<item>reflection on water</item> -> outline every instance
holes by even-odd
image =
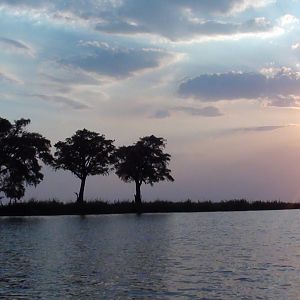
[[[206,299],[300,299],[300,211],[263,211],[259,212],[242,212],[175,214],[88,216],[84,218],[77,216],[15,218],[0,218],[0,299],[122,299],[126,298],[143,299],[187,299],[191,298]]]

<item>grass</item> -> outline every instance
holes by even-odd
[[[0,205],[0,216],[27,216],[50,215],[77,215],[100,214],[113,214],[136,213],[183,212],[202,212],[225,211],[238,211],[261,210],[272,210],[295,209],[300,209],[300,203],[289,203],[278,201],[257,201],[251,202],[244,199],[239,199],[217,202],[206,201],[204,202],[194,202],[190,200],[182,202],[161,201],[147,202],[143,203],[142,206],[136,206],[134,202],[126,201],[120,201],[112,203],[98,200],[85,202],[83,204],[71,203],[64,203],[56,200],[48,201],[38,201],[33,199],[26,202],[19,202],[11,204]]]

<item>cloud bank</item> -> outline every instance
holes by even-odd
[[[42,17],[51,21],[78,24],[83,23],[103,33],[114,34],[125,34],[129,35],[142,34],[148,34],[163,37],[169,40],[176,41],[188,40],[196,38],[218,36],[223,36],[240,35],[252,33],[256,34],[270,32],[276,26],[264,17],[250,19],[242,22],[237,18],[233,21],[237,14],[251,8],[257,9],[275,2],[271,0],[179,0],[103,0],[91,0],[81,1],[61,0],[51,1],[16,0],[12,1],[4,0],[0,0],[0,8],[17,15],[28,14],[35,18]]]
[[[80,69],[84,71],[112,77],[122,78],[131,76],[140,71],[155,69],[172,62],[176,59],[176,55],[159,49],[145,48],[140,49],[128,48],[118,48],[112,47],[106,44],[99,43],[96,41],[83,43],[80,46],[85,48],[82,54],[60,60],[58,63]]]
[[[194,78],[189,79],[181,83],[178,90],[179,95],[183,97],[189,97],[197,99],[204,102],[212,102],[224,100],[251,99],[262,99],[267,100],[268,105],[279,106],[292,106],[296,104],[299,99],[300,93],[300,73],[289,68],[283,68],[279,69],[266,69],[259,73],[231,72],[219,74],[204,74]]]

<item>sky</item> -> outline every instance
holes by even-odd
[[[167,140],[166,151],[172,155],[170,166],[175,182],[142,187],[144,200],[166,199],[175,201],[188,199],[216,201],[237,198],[291,201],[300,201],[300,0],[52,0],[0,0],[0,116],[12,121],[22,117],[31,119],[30,130],[39,132],[51,140],[52,144],[71,136],[79,129],[87,128],[115,140],[115,146],[131,145],[141,137],[153,134]],[[25,198],[74,200],[80,181],[67,171],[54,171],[44,166],[45,180],[35,188],[28,188]],[[132,199],[135,185],[121,182],[115,174],[108,176],[94,176],[87,179],[86,194],[87,199],[119,200]]]

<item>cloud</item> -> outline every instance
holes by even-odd
[[[224,115],[219,111],[219,109],[213,106],[208,106],[201,108],[189,107],[181,106],[173,109],[175,111],[183,112],[189,115],[194,116],[214,117],[220,116]]]
[[[288,27],[290,28],[294,26],[294,25],[299,23],[299,19],[296,17],[292,15],[288,14],[284,15],[278,19],[278,22],[281,27]]]
[[[236,134],[259,133],[268,132],[269,132],[278,130],[290,127],[299,126],[298,124],[288,124],[284,125],[267,125],[257,126],[245,127],[241,127],[225,129],[222,130],[217,133],[216,132],[216,136],[226,136]]]
[[[94,42],[90,42],[79,45],[85,47],[86,51],[83,50],[83,54],[63,59],[58,62],[64,65],[76,68],[91,73],[118,78],[125,78],[131,76],[140,71],[155,69],[172,62],[178,59],[176,55],[162,50],[145,48],[140,49],[126,48],[118,48],[107,46],[109,45]]]
[[[3,37],[0,37],[0,45],[1,49],[18,53],[26,54],[30,56],[34,56],[34,52],[36,52],[31,47],[20,41]]]
[[[89,106],[76,100],[63,96],[56,96],[58,95],[53,96],[40,94],[32,94],[26,96],[34,98],[48,102],[52,103],[51,102],[65,106],[72,108],[77,110],[84,109],[88,108]]]
[[[21,84],[22,82],[15,76],[6,72],[0,70],[0,84],[1,82],[8,83],[17,84]]]
[[[292,125],[268,125],[266,126],[260,126],[248,127],[244,127],[236,128],[228,130],[228,132],[233,133],[245,132],[243,133],[251,132],[261,132],[272,131],[284,128],[291,126]]]
[[[181,9],[184,10],[188,9],[193,10],[199,14],[227,14],[240,12],[250,8],[257,8],[265,6],[275,2],[274,0],[191,0],[154,0],[150,1],[146,0],[87,0],[83,1],[63,0],[50,1],[46,0],[39,0],[38,2],[35,0],[0,0],[0,5],[6,5],[11,7],[30,8],[42,8],[52,12],[55,11],[73,12],[82,17],[89,18],[105,14],[110,12],[111,14],[114,9],[116,14],[129,15],[146,14],[148,12],[152,15],[159,9],[166,11],[167,8],[177,10]]]
[[[208,117],[215,117],[224,115],[219,111],[219,109],[213,106],[208,106],[201,108],[192,107],[184,106],[177,106],[179,107],[175,107],[167,109],[162,109],[155,112],[151,117],[154,118],[160,119],[169,117],[174,112],[182,112],[186,114],[191,116]]]
[[[37,7],[38,6],[43,6],[47,1],[44,0],[36,2],[35,0],[0,0],[0,4],[4,4],[15,7],[17,6],[24,7],[28,6],[30,7],[34,7],[35,3]]]
[[[243,1],[234,1],[236,2],[232,8],[231,10],[233,13],[240,12],[244,11],[250,8],[261,8],[267,6],[276,2],[278,0],[245,0]]]
[[[274,2],[273,0],[166,0],[107,0],[97,1],[93,0],[79,1],[64,0],[50,1],[43,0],[39,1],[19,0],[10,1],[6,0],[0,0],[0,7],[14,12],[18,11],[17,15],[26,13],[31,14],[33,18],[40,18],[80,25],[81,24],[90,26],[104,33],[125,34],[135,35],[136,34],[149,34],[162,37],[174,41],[184,41],[196,38],[207,37],[226,36],[272,32],[276,26],[264,18],[255,18],[245,22],[233,21],[233,17],[237,14],[250,8],[259,8]],[[281,21],[285,24],[292,20],[287,17]]]
[[[172,41],[186,41],[194,39],[223,38],[221,37],[239,36],[253,34],[257,35],[260,34],[272,33],[275,29],[275,25],[263,17],[250,19],[244,22],[233,22],[231,19],[211,17],[211,18],[206,15],[199,18],[192,6],[188,7],[183,6],[176,6],[172,8],[172,4],[168,4],[151,11],[153,8],[151,4],[150,11],[146,10],[139,13],[136,7],[132,7],[132,11],[126,13],[130,15],[122,18],[115,18],[112,20],[99,22],[95,28],[103,33],[118,34],[149,34],[163,37]],[[147,10],[147,4],[143,7]]]
[[[266,100],[266,104],[267,106],[282,107],[300,107],[300,96],[290,95],[282,96],[284,95],[278,95],[276,96],[275,96]]]
[[[50,61],[42,63],[39,68],[38,74],[42,79],[49,83],[56,84],[64,86],[76,85],[80,84],[81,85],[99,85],[101,82],[89,74],[78,69],[74,69],[74,67],[70,67]]]
[[[300,95],[300,73],[289,68],[273,69],[271,68],[262,70],[262,72],[258,73],[233,72],[218,74],[204,74],[194,78],[188,79],[181,83],[178,90],[179,95],[183,97],[191,97],[206,102],[213,102],[223,100],[252,99],[267,99],[287,97]]]
[[[141,19],[137,22],[119,21],[111,23],[107,22],[101,22],[96,25],[96,29],[104,33],[117,34],[148,34],[157,35],[173,41],[184,41],[193,39],[225,37],[232,36],[237,36],[272,32],[274,28],[273,24],[265,18],[254,18],[242,23],[238,22],[220,21],[219,20],[187,19],[178,16],[178,19],[173,16],[174,18],[168,22],[160,24],[158,23],[146,23],[147,20]]]
[[[234,100],[234,99],[247,98],[253,99],[262,96],[261,91],[265,89],[266,85],[266,77],[262,74],[254,73],[228,72],[230,73],[216,74],[204,74],[181,83],[179,87],[179,94],[183,97],[190,97],[199,99],[205,101]]]
[[[159,119],[163,119],[171,116],[170,112],[168,111],[170,110],[163,109],[159,109],[161,110],[157,110],[153,115],[150,116],[153,118]]]
[[[99,81],[91,77],[86,74],[81,73],[76,70],[74,70],[74,76],[64,77],[60,77],[59,75],[61,74],[55,75],[53,75],[45,73],[38,74],[48,81],[53,83],[60,84],[65,86],[66,84],[71,85],[81,84],[82,85],[92,85],[99,84]]]

